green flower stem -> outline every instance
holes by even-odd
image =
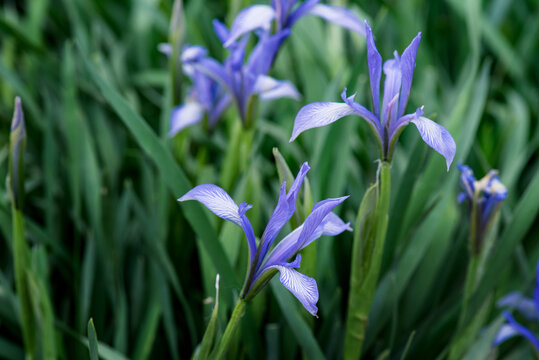
[[[350,288],[344,349],[344,360],[354,360],[360,357],[362,344],[364,340],[368,319],[368,315],[378,279],[380,270],[388,221],[388,212],[390,196],[390,162],[382,161],[379,166],[379,180],[367,190],[361,204],[358,214],[354,237],[351,271]]]
[[[236,182],[238,175],[243,173],[248,167],[254,133],[252,129],[248,129],[242,126],[241,122],[237,121],[234,125],[230,142],[226,151],[223,169],[221,175],[221,185],[226,191],[231,191],[233,184]]]
[[[12,207],[13,245],[14,269],[16,290],[19,301],[22,329],[27,359],[35,359],[36,341],[35,337],[36,327],[32,309],[32,302],[30,296],[27,277],[27,272],[30,268],[30,256],[29,249],[24,236],[24,225],[22,211]]]
[[[212,359],[218,359],[216,360],[224,359],[229,348],[234,338],[235,338],[240,321],[243,316],[245,312],[246,302],[244,299],[240,299],[236,304],[226,328],[224,333],[215,351],[214,355],[212,355]]]

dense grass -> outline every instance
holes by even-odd
[[[215,275],[221,276],[219,331],[223,330],[244,277],[247,249],[241,230],[218,219],[197,204],[177,204],[176,199],[195,185],[206,182],[222,184],[227,175],[226,151],[238,124],[236,111],[227,111],[215,132],[207,133],[198,125],[167,139],[169,113],[173,104],[168,59],[157,51],[157,44],[168,40],[172,0],[5,1],[0,11],[0,180],[8,173],[9,133],[15,95],[22,97],[27,129],[24,223],[30,252],[28,266],[37,279],[34,293],[43,328],[54,327],[55,335],[42,334],[44,342],[53,342],[59,359],[88,359],[88,337],[92,341],[94,324],[102,359],[188,358],[201,341],[213,307]],[[427,116],[449,129],[458,145],[455,162],[446,174],[444,159],[425,146],[414,129],[403,132],[393,160],[389,225],[379,284],[373,301],[363,358],[442,359],[453,345],[467,358],[531,358],[533,349],[523,339],[513,340],[494,350],[490,345],[502,318],[494,302],[513,289],[531,294],[539,251],[539,125],[539,20],[538,1],[418,0],[373,2],[335,1],[371,21],[382,57],[388,58],[396,48],[400,53],[420,30],[422,35],[408,110],[424,104]],[[280,184],[271,149],[277,146],[294,174],[305,160],[310,164],[309,180],[314,201],[347,194],[352,195],[338,210],[340,216],[353,223],[366,186],[375,181],[377,148],[369,128],[357,117],[346,118],[329,127],[308,131],[292,144],[288,142],[296,113],[307,102],[337,100],[343,86],[358,92],[357,100],[369,105],[365,39],[314,18],[304,18],[294,28],[271,72],[276,78],[291,80],[304,96],[300,102],[286,99],[261,104],[257,127],[251,132],[252,150],[245,155],[247,166],[228,189],[235,200],[255,204],[249,215],[256,234],[261,234],[277,199]],[[315,242],[316,256],[306,261],[319,285],[319,319],[313,319],[275,279],[247,308],[239,340],[233,346],[231,358],[341,358],[348,295],[352,233]],[[473,294],[465,329],[455,334],[468,259],[466,210],[456,199],[459,190],[456,162],[468,163],[479,177],[494,167],[509,191],[492,235],[495,239],[478,290]],[[0,358],[24,359],[20,310],[15,285],[11,207],[4,180],[0,182]],[[212,31],[211,20],[218,17],[229,24],[247,1],[192,0],[185,2],[185,42],[206,46],[215,58],[227,55]],[[184,95],[190,84],[186,78],[180,87]],[[52,309],[42,304],[49,295]]]

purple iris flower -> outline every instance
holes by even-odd
[[[285,97],[300,99],[300,94],[290,82],[277,80],[267,75],[281,39],[288,35],[288,31],[273,35],[260,30],[258,42],[245,63],[246,47],[249,37],[245,37],[228,47],[229,55],[222,64],[207,55],[207,51],[199,46],[185,47],[182,56],[182,62],[187,75],[191,77],[194,85],[190,95],[190,99],[184,104],[174,109],[171,118],[171,135],[184,128],[200,121],[205,113],[209,115],[210,126],[214,126],[221,115],[232,103],[237,107],[242,122],[247,126],[251,120],[249,110],[253,98],[256,94],[261,100],[270,100]],[[229,32],[226,26],[214,19],[214,29],[221,42],[225,42],[229,37]]]
[[[363,35],[365,35],[365,29],[360,19],[353,13],[347,9],[342,7],[319,4],[319,0],[309,0],[304,2],[295,8],[296,0],[272,0],[271,6],[265,5],[255,5],[247,7],[238,14],[231,28],[229,36],[224,44],[225,47],[229,47],[238,39],[243,35],[256,29],[270,30],[272,22],[275,20],[276,24],[276,33],[290,30],[293,25],[302,17],[306,15],[314,15]],[[280,40],[279,45],[284,41],[284,38]]]
[[[374,114],[353,100],[355,95],[347,97],[345,88],[341,95],[344,103],[330,102],[318,102],[306,105],[299,112],[296,117],[290,142],[296,139],[299,134],[306,130],[327,125],[347,115],[357,115],[365,119],[374,131],[379,142],[382,160],[391,161],[395,143],[405,126],[411,123],[415,124],[424,142],[445,157],[448,170],[455,154],[456,146],[450,133],[443,127],[423,116],[423,107],[418,108],[416,112],[404,115],[409,96],[415,64],[416,55],[421,36],[420,32],[405,50],[401,56],[395,51],[394,58],[386,61],[383,65],[383,69],[385,76],[384,92],[381,107],[379,94],[382,68],[382,59],[375,45],[371,29],[365,20],[367,44],[367,56]]]
[[[466,201],[471,209],[475,201],[476,203],[476,220],[479,224],[476,224],[477,232],[476,247],[479,248],[490,224],[501,204],[507,195],[507,189],[501,182],[498,176],[498,170],[490,170],[483,178],[478,181],[475,177],[471,168],[465,165],[459,164],[458,168],[461,172],[461,185],[464,191],[458,195],[458,203]]]
[[[294,270],[300,266],[301,258],[299,251],[323,235],[337,235],[346,230],[351,231],[350,224],[345,222],[331,211],[348,197],[332,198],[324,200],[315,204],[312,210],[303,223],[284,238],[270,251],[271,246],[282,228],[289,220],[295,212],[296,200],[303,181],[309,169],[308,163],[304,163],[288,192],[286,190],[286,182],[282,183],[279,199],[258,245],[250,222],[245,213],[253,206],[243,202],[238,206],[222,188],[212,184],[203,184],[197,186],[178,199],[179,201],[198,200],[216,215],[234,223],[242,228],[247,238],[249,250],[249,266],[247,279],[243,287],[241,297],[248,300],[255,296],[278,270],[280,274],[280,281],[303,305],[315,317],[317,312],[318,291],[316,281],[309,277]]]
[[[497,305],[500,307],[509,307],[515,309],[527,319],[533,321],[539,321],[539,261],[536,267],[536,281],[533,299],[525,297],[520,292],[514,292],[507,295],[498,301]],[[539,354],[539,339],[528,329],[516,321],[508,311],[504,311],[503,314],[507,322],[500,328],[492,346],[498,346],[506,340],[515,336],[520,335],[526,338],[533,346],[536,352]]]

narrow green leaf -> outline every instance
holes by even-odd
[[[272,291],[275,296],[286,321],[290,327],[302,349],[307,355],[309,359],[326,359],[316,340],[311,330],[300,313],[295,305],[296,300],[292,296],[280,283],[278,279],[276,277],[270,282]]]
[[[98,360],[98,354],[99,352],[97,335],[96,332],[92,318],[89,319],[87,327],[88,337],[89,348],[90,360]]]

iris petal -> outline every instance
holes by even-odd
[[[453,160],[456,150],[456,145],[450,133],[443,127],[429,119],[424,117],[419,117],[411,121],[416,125],[416,126],[424,142],[440,154],[445,157],[446,161],[447,171]]]
[[[310,168],[306,162],[302,166],[287,194],[286,189],[286,182],[283,182],[278,202],[268,222],[261,239],[259,263],[261,263],[274,240],[282,228],[289,220],[295,211],[296,205],[296,200],[302,183],[306,175]]]
[[[319,298],[319,295],[316,280],[293,269],[293,267],[298,267],[301,259],[299,254],[294,263],[290,264],[274,265],[273,268],[277,269],[280,273],[280,282],[300,301],[307,311],[314,316],[316,316],[318,310],[316,304]]]
[[[334,102],[316,102],[304,106],[298,113],[295,119],[292,135],[290,141],[295,140],[299,134],[309,129],[320,127],[330,124],[345,116],[354,114],[355,110],[346,104]]]
[[[373,37],[372,31],[370,27],[365,20],[366,37],[367,41],[367,56],[369,72],[369,76],[372,95],[374,111],[378,119],[380,116],[380,105],[379,101],[380,91],[380,84],[382,64],[382,58],[376,47]]]
[[[416,57],[417,51],[421,38],[421,33],[417,33],[419,34],[414,38],[410,44],[404,51],[401,57],[402,85],[402,87],[399,102],[399,117],[403,115],[407,104],[412,83]]]
[[[202,118],[204,113],[203,107],[197,102],[188,102],[185,104],[174,108],[171,114],[171,119],[170,130],[168,135],[172,137],[184,128],[199,122]]]
[[[493,346],[497,346],[499,345],[508,339],[513,337],[519,334],[519,332],[514,329],[511,325],[505,324],[500,328],[500,329],[497,334],[493,343]]]
[[[538,353],[539,351],[539,340],[532,334],[530,330],[529,330],[519,323],[515,321],[511,314],[509,312],[505,312],[503,313],[510,326],[519,334],[527,339],[533,346]]]
[[[326,20],[365,36],[365,26],[361,21],[354,13],[347,9],[342,7],[326,5],[322,4],[317,4],[308,11],[308,14],[318,16]]]
[[[286,97],[292,98],[297,100],[301,98],[301,96],[293,84],[287,81],[280,81],[268,76],[264,75],[259,75],[254,86],[254,92],[260,95],[260,98],[264,100],[268,100]]]
[[[178,199],[181,202],[191,200],[199,201],[217,216],[234,223],[243,229],[247,238],[249,247],[251,262],[256,252],[256,245],[254,233],[251,225],[245,213],[252,206],[242,202],[239,207],[233,200],[225,190],[214,184],[202,184],[197,186]]]
[[[513,292],[500,299],[497,303],[497,307],[508,307],[513,308],[518,311],[527,318],[531,320],[539,320],[538,313],[536,312],[535,305],[533,300],[523,296],[520,292]]]
[[[235,19],[232,25],[228,39],[224,44],[225,48],[231,45],[241,36],[253,30],[261,28],[268,30],[270,29],[271,22],[275,16],[275,12],[272,7],[265,5],[254,5],[246,8],[239,13]]]

